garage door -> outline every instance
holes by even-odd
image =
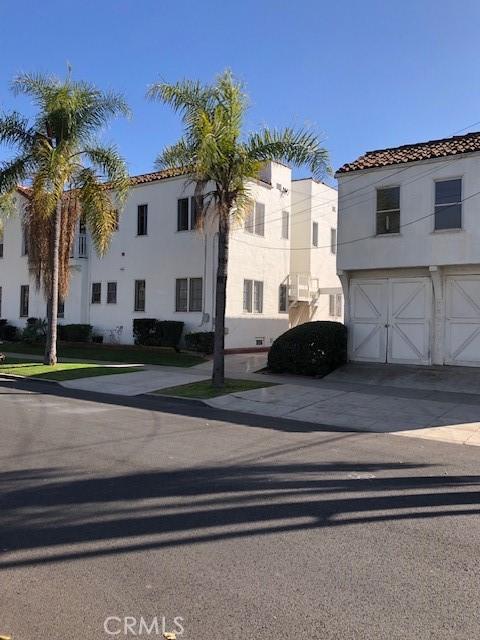
[[[475,276],[456,276],[448,277],[446,281],[446,301],[445,362],[451,364],[474,366],[480,366],[480,275]]]
[[[350,358],[357,361],[426,364],[430,364],[431,286],[429,278],[401,279],[351,280],[351,317]]]

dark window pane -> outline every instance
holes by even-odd
[[[188,209],[188,205],[189,201],[188,198],[181,198],[183,199],[178,199],[177,204],[177,231],[185,231],[189,229],[189,224],[188,217],[189,219]]]
[[[28,317],[29,313],[29,285],[22,285],[20,289],[20,317]]]
[[[115,282],[108,282],[107,285],[107,303],[110,304],[116,304],[117,300],[117,283]]]
[[[188,278],[182,278],[180,279],[176,279],[176,295],[175,310],[178,312],[187,312],[188,287]]]
[[[263,282],[259,281],[254,281],[254,313],[263,313]]]
[[[134,311],[145,311],[145,280],[135,280],[135,292]]]
[[[449,180],[435,183],[435,204],[438,205],[442,204],[459,203],[461,200],[461,189],[462,183],[461,179],[457,179],[453,180]]]
[[[377,235],[392,233],[400,233],[400,211],[393,211],[391,212],[377,212]]]
[[[195,197],[194,195],[191,199],[191,229],[193,230],[197,228],[197,224],[202,214],[203,206],[203,196]]]
[[[462,223],[461,204],[455,204],[451,205],[435,206],[435,230],[448,229],[460,229]]]
[[[377,211],[383,210],[398,209],[400,208],[400,187],[391,187],[393,188],[377,189]]]
[[[63,300],[59,299],[58,302],[57,313],[57,317],[60,318],[64,318],[65,307],[64,302]]]
[[[279,287],[279,311],[282,312],[287,312],[288,306],[287,289],[287,285],[282,283]]]
[[[93,304],[97,304],[101,303],[101,283],[92,283],[92,290],[91,303]]]
[[[203,278],[191,278],[189,285],[189,311],[193,312],[197,312],[202,311],[202,304],[203,282]]]
[[[141,236],[142,235],[147,235],[148,225],[148,205],[144,204],[138,206],[137,211],[137,235]]]

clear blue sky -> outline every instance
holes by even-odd
[[[292,0],[80,0],[0,0],[0,110],[17,109],[26,113],[31,109],[26,101],[12,97],[8,87],[12,78],[21,71],[41,71],[64,75],[68,60],[76,78],[92,81],[100,87],[123,91],[134,113],[131,121],[115,123],[103,137],[118,144],[133,174],[152,170],[154,159],[163,146],[175,140],[180,132],[178,119],[167,107],[144,100],[147,85],[159,79],[174,81],[186,77],[210,81],[227,66],[244,81],[252,101],[246,130],[263,126],[308,125],[323,133],[334,169],[368,150],[449,135],[480,120],[480,4],[477,0],[344,0],[340,1]],[[0,160],[7,157],[7,152],[0,148]]]

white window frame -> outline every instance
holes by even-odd
[[[317,221],[313,221],[312,224],[312,246],[317,247],[318,249],[319,243],[319,224]]]
[[[454,175],[456,176],[444,177],[433,180],[433,193],[432,197],[433,205],[433,227],[432,229],[433,233],[440,233],[457,232],[463,230],[464,217],[463,204],[464,182],[464,176]],[[454,203],[450,203],[443,205],[436,205],[436,184],[443,182],[453,181],[455,180],[460,180],[461,184],[460,202]],[[437,206],[450,206],[453,204],[460,204],[460,227],[452,227],[440,229],[436,229],[436,214],[435,210]]]
[[[246,278],[245,277],[243,287],[243,312],[249,314],[254,314],[258,315],[263,314],[264,302],[264,281],[260,281],[252,279]],[[246,288],[248,282],[250,289],[248,293],[248,301],[246,298]],[[258,291],[262,292],[260,298],[257,298],[257,293]],[[258,300],[261,302],[257,305]]]
[[[244,231],[252,235],[256,235],[260,237],[265,237],[265,229],[266,207],[264,203],[259,201],[254,201],[252,209],[250,213],[246,217],[244,223]],[[258,213],[257,209],[257,205],[263,206],[263,219],[262,223],[263,233],[258,233],[258,224],[257,217]]]
[[[183,276],[175,278],[175,299],[174,303],[175,313],[202,313],[204,306],[204,281],[202,276]],[[200,309],[192,309],[192,280],[200,280],[201,292]],[[186,301],[185,308],[180,309],[178,308],[177,291],[178,281],[186,281]]]
[[[375,236],[381,237],[390,236],[396,236],[400,235],[401,227],[402,194],[402,190],[401,185],[397,184],[393,184],[391,185],[384,185],[380,186],[375,189],[375,216],[374,220],[375,228]],[[378,200],[378,192],[383,190],[396,189],[397,187],[399,190],[399,209],[383,209],[379,210],[377,206]],[[385,214],[398,212],[399,224],[399,231],[394,232],[378,233],[378,212]]]

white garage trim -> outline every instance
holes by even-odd
[[[456,275],[446,277],[445,318],[445,364],[472,366],[480,366],[480,275]]]

